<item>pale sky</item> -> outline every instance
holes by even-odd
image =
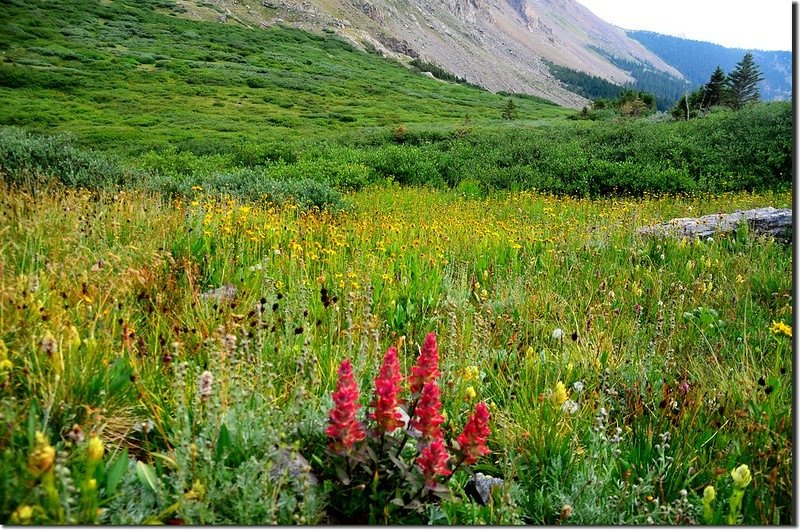
[[[780,50],[790,51],[792,47],[792,0],[754,0],[750,1],[712,0],[577,0],[602,19],[625,29],[648,30],[690,39],[712,42],[729,47],[751,49]]]

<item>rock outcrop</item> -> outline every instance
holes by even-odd
[[[792,237],[792,209],[777,209],[773,207],[766,207],[748,210],[738,211],[728,214],[723,213],[708,215],[697,218],[676,218],[661,224],[640,228],[636,233],[647,236],[663,236],[695,238],[704,239],[715,235],[733,232],[737,230],[741,223],[746,223],[751,233],[775,238],[780,240],[791,241]]]

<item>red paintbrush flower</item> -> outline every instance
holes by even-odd
[[[449,476],[453,472],[447,469],[447,464],[449,457],[442,438],[438,438],[422,450],[416,462],[422,471],[424,476],[427,487],[435,487],[437,476]]]
[[[470,417],[463,431],[457,438],[461,451],[464,456],[464,462],[468,464],[472,464],[476,462],[478,457],[491,453],[485,442],[490,434],[490,430],[488,425],[489,417],[488,407],[483,403],[477,403],[474,414]]]
[[[340,453],[346,452],[357,442],[365,439],[365,433],[361,425],[356,419],[356,412],[359,407],[358,400],[358,388],[353,376],[350,360],[345,359],[341,364],[338,373],[337,390],[332,393],[334,405],[329,414],[329,425],[326,430],[326,434],[334,440],[329,446],[333,450]]]
[[[444,418],[440,412],[441,407],[440,396],[440,391],[435,380],[429,382],[424,386],[415,410],[414,418],[410,422],[411,427],[420,431],[422,443],[442,437],[440,425],[444,422]]]
[[[411,368],[412,374],[410,378],[410,389],[412,394],[418,394],[425,385],[425,384],[433,380],[441,374],[438,368],[438,363],[439,359],[435,333],[431,332],[427,336],[420,353],[416,365]]]
[[[375,380],[375,399],[372,404],[374,411],[369,417],[377,423],[376,431],[380,434],[393,431],[403,426],[402,416],[397,408],[401,401],[398,397],[402,381],[396,347],[391,346],[386,353],[378,376]]]

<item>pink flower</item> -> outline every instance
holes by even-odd
[[[440,396],[440,391],[435,380],[427,383],[423,389],[416,407],[414,417],[410,423],[411,427],[420,431],[423,444],[428,441],[443,437],[440,425],[444,422],[444,418],[440,412],[441,407]]]
[[[427,382],[432,381],[441,374],[438,368],[438,363],[439,359],[435,333],[431,332],[427,336],[415,366],[411,368],[412,374],[410,378],[410,389],[412,394],[418,394]]]
[[[333,450],[340,453],[348,451],[357,442],[365,439],[365,433],[361,425],[356,419],[356,412],[359,407],[358,400],[358,388],[353,376],[350,360],[345,359],[341,364],[338,373],[337,390],[332,393],[334,405],[329,414],[329,425],[326,430],[326,434],[334,440],[329,447]]]
[[[449,457],[442,438],[437,438],[429,445],[422,450],[420,456],[415,460],[423,473],[427,487],[435,487],[437,476],[449,476],[452,472],[446,468]]]
[[[463,431],[457,438],[461,451],[464,456],[464,462],[468,464],[472,464],[476,462],[478,457],[491,453],[485,442],[490,434],[490,430],[488,426],[489,414],[487,406],[483,403],[477,403],[474,414],[470,417]]]
[[[372,404],[375,412],[370,414],[370,418],[376,422],[378,433],[392,432],[404,425],[401,414],[397,409],[401,402],[398,398],[402,380],[396,348],[392,345],[386,353],[378,376],[375,380],[375,391],[376,397]]]

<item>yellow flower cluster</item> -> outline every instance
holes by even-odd
[[[780,322],[773,321],[772,325],[769,330],[777,334],[783,334],[791,338],[792,336],[792,328],[784,323]]]

